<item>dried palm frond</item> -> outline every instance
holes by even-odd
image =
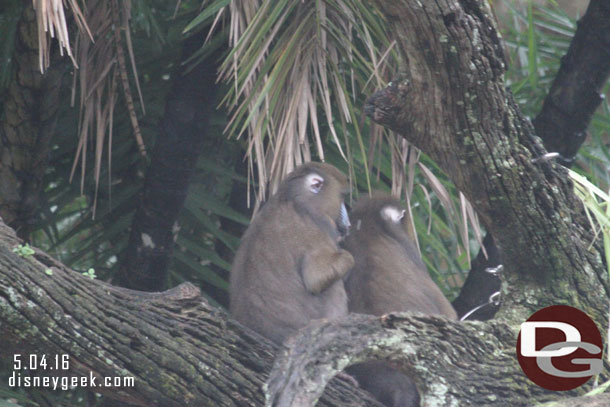
[[[108,167],[111,163],[111,151],[113,114],[116,102],[118,89],[117,82],[120,81],[135,137],[141,154],[145,157],[146,151],[138,123],[136,111],[128,78],[124,46],[127,50],[143,114],[144,105],[138,80],[129,28],[129,21],[131,13],[131,1],[125,0],[119,4],[118,0],[105,1],[99,0],[89,0],[84,14],[75,0],[32,0],[37,16],[40,69],[42,73],[49,65],[49,50],[48,37],[57,38],[62,56],[64,49],[76,68],[80,68],[75,76],[72,97],[72,105],[74,105],[77,81],[80,89],[80,108],[79,141],[70,179],[72,180],[79,160],[81,164],[81,192],[84,185],[87,146],[90,138],[95,134],[95,156],[94,173],[96,184],[96,199],[105,138],[108,134]],[[70,44],[64,8],[64,3],[68,4],[73,14],[78,30],[74,54]],[[94,199],[94,214],[97,200]],[[125,34],[124,40],[120,32]]]
[[[347,159],[345,144],[341,139],[335,120],[343,124],[357,122],[357,113],[352,101],[372,77],[376,87],[383,84],[378,71],[379,63],[390,46],[389,35],[385,32],[383,19],[371,4],[344,0],[330,0],[306,2],[295,0],[260,0],[244,1],[232,0],[229,5],[229,36],[233,49],[222,68],[222,79],[231,81],[235,85],[223,101],[235,109],[228,129],[233,136],[247,135],[250,178],[258,181],[258,199],[264,199],[268,187],[272,193],[284,175],[303,162],[311,161],[312,155],[311,146],[320,160],[325,160],[324,139],[318,117],[318,108],[323,114],[328,131],[341,156]],[[354,127],[361,150],[365,154],[358,126]]]
[[[187,27],[187,32],[212,15],[212,11],[219,11],[212,25],[216,27],[221,15],[228,19],[229,36],[232,50],[221,69],[221,78],[233,86],[223,102],[235,109],[227,129],[235,137],[247,136],[249,181],[258,180],[257,203],[275,190],[284,175],[301,163],[311,160],[314,153],[322,162],[325,158],[323,128],[327,128],[340,156],[347,160],[352,174],[353,156],[350,156],[346,124],[352,123],[350,130],[362,154],[365,175],[369,176],[369,168],[381,168],[373,162],[389,151],[392,194],[410,201],[415,184],[415,174],[420,171],[429,187],[421,186],[430,203],[427,187],[434,193],[454,224],[468,261],[470,260],[468,225],[474,227],[476,240],[481,241],[481,229],[472,207],[462,195],[457,202],[436,175],[419,161],[419,152],[402,137],[376,125],[370,126],[369,145],[365,146],[357,122],[358,110],[354,105],[363,103],[365,93],[386,85],[398,64],[391,33],[384,31],[387,25],[372,3],[341,0],[324,0],[304,2],[297,0],[216,0]],[[412,223],[412,237],[418,240]]]
[[[137,76],[129,31],[130,1],[123,1],[120,6],[118,1],[89,0],[85,14],[95,42],[91,42],[82,30],[78,33],[76,45],[76,58],[80,67],[75,76],[71,103],[75,103],[76,89],[79,89],[80,118],[79,123],[79,141],[70,177],[72,181],[78,162],[81,166],[81,190],[83,190],[88,143],[95,143],[94,174],[96,185],[96,198],[99,181],[104,146],[107,135],[108,155],[108,166],[111,167],[111,153],[113,114],[117,99],[119,82],[122,86],[125,100],[138,146],[142,155],[147,155],[139,127],[131,90],[128,82],[124,46],[127,46],[138,93],[143,112],[144,106]],[[121,31],[125,31],[125,40],[122,39]],[[94,215],[97,200],[94,199]]]
[[[57,38],[61,55],[63,55],[64,49],[71,59],[74,65],[78,66],[71,49],[63,1],[61,0],[32,0],[37,19],[38,33],[39,57],[39,67],[42,74],[49,65],[50,59],[50,48],[48,42],[48,37]],[[67,3],[73,15],[79,31],[87,34],[89,38],[93,39],[84,16],[75,0],[68,0]]]

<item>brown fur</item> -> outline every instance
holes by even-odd
[[[355,266],[347,276],[345,285],[348,296],[348,307],[350,312],[378,315],[382,315],[390,312],[411,311],[441,315],[455,320],[456,313],[441,291],[430,277],[413,244],[408,235],[406,221],[409,216],[405,216],[396,224],[382,216],[383,208],[392,207],[398,212],[404,209],[400,202],[388,196],[377,195],[374,197],[361,199],[354,208],[351,215],[353,226],[343,245],[354,256]],[[391,407],[410,407],[419,405],[419,397],[413,382],[410,378],[383,361],[373,361],[354,366],[348,371],[356,377],[362,387],[369,391],[379,400]]]
[[[348,189],[347,178],[331,164],[311,163],[301,166],[294,171],[281,183],[276,194],[270,198],[245,232],[233,263],[230,285],[230,311],[237,320],[275,342],[280,344],[289,335],[313,319],[334,318],[347,314],[347,300],[342,279],[354,263],[350,253],[338,247],[343,231],[340,214],[344,194]],[[308,176],[316,174],[325,180],[319,193],[313,193],[308,186]]]

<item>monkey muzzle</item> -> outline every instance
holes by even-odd
[[[348,214],[347,209],[344,203],[341,204],[341,205],[339,221],[337,224],[337,229],[341,237],[342,238],[348,235],[351,225]]]

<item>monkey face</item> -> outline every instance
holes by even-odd
[[[343,197],[349,192],[347,177],[333,166],[323,163],[309,163],[299,167],[288,176],[278,192],[285,200],[293,200],[300,213],[305,213],[309,216],[320,226],[329,231],[333,235],[340,239],[346,235],[351,225]]]
[[[319,214],[330,218],[334,226],[340,237],[344,237],[348,234],[351,224],[349,218],[347,209],[344,202],[344,196],[347,192],[347,185],[341,185],[341,180],[327,174],[326,177],[316,170],[305,176],[304,183],[305,190],[312,195],[305,194],[305,198],[319,211]]]
[[[393,206],[389,205],[383,207],[380,212],[380,216],[387,222],[398,225],[401,224],[405,216],[406,210]]]

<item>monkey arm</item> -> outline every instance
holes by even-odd
[[[308,292],[315,294],[319,294],[337,280],[342,278],[354,265],[354,260],[352,256],[348,251],[331,246],[324,246],[308,253],[302,258],[300,270],[304,285]]]

